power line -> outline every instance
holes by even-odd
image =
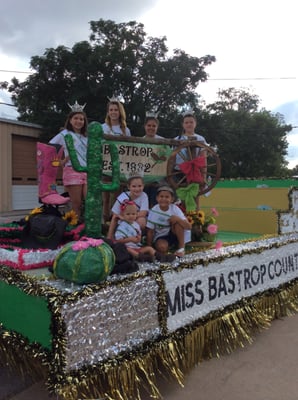
[[[16,105],[3,102],[0,102],[0,104],[14,107],[18,107]]]
[[[0,72],[7,73],[17,73],[28,74],[32,74],[32,72],[30,71],[24,71],[8,70],[1,70],[0,68]]]

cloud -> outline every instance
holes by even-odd
[[[292,125],[293,126],[298,127],[298,100],[290,102],[288,102],[283,104],[278,107],[277,107],[275,111],[278,112],[284,116],[287,123]]]
[[[0,90],[0,118],[14,119],[18,119],[17,118],[19,114],[14,106],[12,106],[12,102],[10,97],[9,94],[2,90]]]
[[[101,0],[88,0],[85,2],[79,2],[75,0],[53,0],[49,1],[29,0],[22,2],[18,0],[9,0],[1,3],[0,29],[0,52],[12,56],[28,58],[35,55],[42,55],[46,48],[55,47],[59,45],[63,45],[71,47],[74,43],[84,40],[88,40],[90,32],[89,25],[90,20],[109,19],[119,22],[127,22],[133,20],[137,21],[140,16],[156,4],[157,0],[124,0],[126,1],[112,0],[107,1]]]

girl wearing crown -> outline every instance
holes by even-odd
[[[151,112],[146,112],[146,116],[144,124],[145,134],[144,138],[151,139],[164,139],[164,138],[158,135],[157,132],[159,125],[159,121],[157,117],[158,116],[157,113]]]
[[[81,209],[83,200],[86,196],[87,190],[87,174],[84,172],[78,172],[73,169],[64,138],[68,133],[72,136],[74,145],[80,165],[82,166],[86,166],[87,147],[87,128],[88,124],[87,117],[83,110],[85,106],[80,106],[77,102],[72,106],[69,105],[72,110],[66,120],[63,130],[50,140],[49,144],[59,145],[63,146],[65,158],[61,162],[63,169],[63,183],[66,191],[68,192],[72,206],[72,208],[76,213],[80,220],[81,214]]]
[[[122,103],[119,98],[113,97],[109,99],[107,106],[107,112],[105,120],[105,123],[102,124],[103,130],[105,134],[116,135],[131,136],[131,133],[126,123],[126,115],[124,107]]]
[[[107,111],[105,121],[102,125],[103,130],[104,134],[120,136],[131,136],[131,133],[126,123],[126,115],[124,107],[121,101],[118,97],[107,98],[109,101],[107,105]],[[103,192],[103,217],[105,222],[109,219],[110,207],[111,207],[110,202],[110,194],[107,192]]]

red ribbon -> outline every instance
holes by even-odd
[[[128,205],[132,205],[136,206],[136,203],[134,201],[126,199],[126,200],[123,201],[120,205],[120,209],[122,212],[125,211],[125,210]]]
[[[202,176],[200,168],[206,167],[206,159],[204,156],[200,156],[190,161],[186,161],[180,164],[179,167],[182,172],[186,175],[187,182],[189,183],[191,182],[202,183],[204,180],[203,176]]]

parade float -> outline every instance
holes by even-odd
[[[167,374],[183,385],[183,377],[191,368],[204,360],[226,354],[252,341],[256,333],[269,326],[272,319],[298,312],[298,187],[290,186],[287,195],[288,207],[275,213],[277,234],[263,234],[252,240],[241,240],[217,246],[206,241],[205,246],[193,244],[188,254],[172,263],[140,263],[137,271],[130,273],[112,274],[114,258],[108,245],[103,244],[101,228],[101,192],[115,190],[127,168],[139,173],[141,169],[153,183],[161,176],[167,176],[170,184],[179,191],[191,213],[199,210],[199,197],[214,188],[219,175],[220,163],[213,150],[198,143],[183,144],[174,151],[162,141],[151,144],[132,142],[113,142],[102,138],[101,128],[95,124],[90,127],[88,154],[88,193],[86,201],[86,227],[65,227],[62,247],[55,249],[26,249],[22,247],[23,227],[7,224],[1,228],[0,269],[0,358],[1,366],[20,369],[39,379],[44,379],[49,390],[63,399],[101,398],[106,399],[141,399],[141,391],[144,387],[153,398],[162,398],[155,381],[159,373]],[[87,283],[78,282],[75,278],[86,263],[100,265],[100,274]],[[177,153],[188,154],[187,173],[181,174],[175,166]],[[60,261],[67,252],[71,274],[60,277]],[[207,153],[206,161],[198,160],[193,156],[202,145]],[[187,180],[196,165],[200,170],[200,176]],[[111,183],[105,183],[102,179],[103,172],[111,176]],[[73,154],[72,161],[76,170],[82,170]],[[198,181],[203,177],[210,184],[202,186]],[[91,251],[91,263],[83,259]],[[166,172],[155,173],[156,168],[166,168]],[[53,266],[55,274],[50,273],[47,266]],[[69,144],[70,154],[74,153],[70,140]],[[120,159],[125,152],[127,158]]]

